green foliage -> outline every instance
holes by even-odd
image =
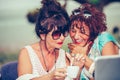
[[[95,4],[97,4],[101,1],[97,0],[89,0],[90,3]]]
[[[0,63],[3,64],[7,58],[7,55],[4,53],[0,53]]]
[[[69,52],[68,45],[68,43],[71,43],[72,41],[69,35],[65,40],[63,45],[62,48],[63,49],[68,52]]]
[[[1,65],[8,62],[12,61],[16,61],[18,58],[18,53],[8,53],[0,52],[0,63]]]

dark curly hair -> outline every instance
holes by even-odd
[[[106,19],[105,14],[98,10],[97,9],[95,6],[87,3],[84,4],[80,4],[82,5],[77,9],[76,9],[73,11],[71,16],[70,17],[70,24],[71,26],[72,22],[76,21],[85,22],[85,23],[89,28],[90,32],[90,36],[89,40],[95,41],[94,40],[98,35],[100,33],[104,31],[106,31],[107,27],[106,26]]]
[[[39,11],[38,18],[37,18],[35,30],[38,37],[40,37],[40,34],[47,34],[56,27],[58,28],[56,29],[62,32],[65,32],[69,30],[69,24],[70,20],[68,15],[66,11],[60,4],[61,3],[59,3],[55,0],[42,0],[41,4],[42,3],[43,4]]]

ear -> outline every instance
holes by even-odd
[[[41,40],[45,40],[46,34],[40,34],[40,36]]]

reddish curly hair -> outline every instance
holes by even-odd
[[[90,36],[89,40],[95,41],[94,40],[98,35],[100,33],[107,30],[106,23],[106,17],[104,13],[100,11],[93,5],[86,3],[85,4],[81,4],[81,6],[77,9],[73,10],[72,15],[70,17],[70,27],[72,23],[72,22],[76,21],[85,22],[85,23],[88,27],[90,31],[90,35],[89,38]],[[89,16],[85,16],[85,12],[88,12],[86,13],[90,15]]]

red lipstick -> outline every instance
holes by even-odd
[[[64,42],[59,42],[56,44],[62,45],[63,43]]]

